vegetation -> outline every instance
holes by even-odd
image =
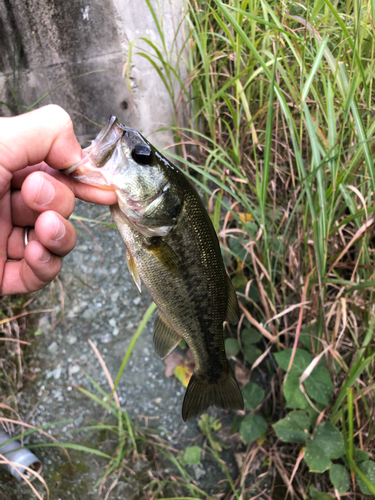
[[[221,424],[205,415],[199,422],[209,451],[222,466],[227,479],[226,499],[288,498],[324,500],[334,498],[372,498],[375,493],[375,407],[374,278],[373,199],[375,189],[373,101],[375,2],[315,0],[279,3],[273,0],[186,0],[185,16],[179,28],[185,27],[186,41],[168,48],[161,19],[149,0],[145,0],[152,13],[160,36],[160,45],[146,38],[142,49],[135,40],[130,46],[129,59],[136,53],[149,60],[165,83],[174,106],[173,126],[178,152],[172,155],[204,193],[222,244],[224,258],[238,293],[243,315],[237,329],[227,327],[226,347],[243,387],[246,412],[235,417],[231,430],[243,440],[238,478],[233,480],[221,458],[221,444],[214,436]],[[106,429],[116,433],[119,445],[103,479],[120,470],[130,453],[141,453],[149,443],[177,467],[180,479],[175,482],[191,498],[214,498],[194,486],[185,468],[201,462],[201,446],[189,446],[177,456],[158,438],[135,427],[113,398],[120,373],[102,404],[117,418],[118,426]],[[167,482],[152,480],[146,494],[158,499],[164,495]],[[102,397],[104,390],[92,381]],[[128,83],[131,65],[127,62]]]
[[[153,10],[163,47],[145,39],[148,50],[137,50],[157,68],[174,103],[175,134],[179,153],[171,156],[187,167],[189,174],[206,194],[216,228],[220,230],[223,253],[240,298],[243,317],[236,331],[230,331],[226,346],[243,383],[258,370],[262,373],[263,387],[250,380],[243,388],[248,414],[235,420],[233,430],[238,430],[250,456],[266,456],[286,486],[286,497],[321,499],[375,494],[374,428],[374,323],[373,200],[375,173],[373,157],[374,129],[373,117],[374,25],[375,4],[371,2],[317,0],[281,3],[262,0],[201,1],[189,0],[185,20],[190,29],[186,44],[173,52],[166,45],[162,23]],[[181,60],[187,65],[187,79],[181,77]],[[176,78],[181,86],[180,95],[175,92]]]

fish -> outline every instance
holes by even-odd
[[[65,170],[65,174],[77,181],[106,189],[114,189],[117,194],[118,202],[110,207],[111,214],[125,245],[127,265],[137,287],[141,291],[141,281],[146,286],[158,308],[153,333],[153,343],[156,354],[163,360],[184,339],[193,353],[196,367],[188,384],[182,407],[182,417],[184,421],[198,417],[212,405],[224,409],[243,410],[244,404],[242,394],[226,355],[223,330],[224,320],[234,325],[238,323],[240,314],[236,293],[224,265],[218,239],[209,215],[199,195],[184,173],[167,159],[137,131],[122,124],[113,116],[85,151],[82,160]]]

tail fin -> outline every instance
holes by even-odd
[[[223,375],[214,383],[210,383],[207,377],[204,373],[194,373],[191,378],[184,398],[182,409],[182,417],[184,421],[194,418],[202,414],[210,406],[214,406],[225,409],[236,409],[240,410],[244,409],[244,404],[242,394],[231,368],[228,363],[228,370],[223,372]]]

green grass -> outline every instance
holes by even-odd
[[[375,13],[375,2],[315,0],[283,3],[262,0],[189,1],[185,4],[186,42],[168,49],[157,13],[153,15],[159,29],[161,45],[149,44],[148,52],[137,50],[155,66],[162,67],[160,74],[174,104],[174,132],[180,143],[172,157],[182,165],[210,202],[214,226],[219,229],[225,260],[251,323],[261,325],[285,347],[293,348],[284,371],[272,355],[282,347],[273,346],[258,367],[274,390],[274,398],[265,398],[257,413],[272,425],[293,410],[316,413],[310,424],[310,438],[295,444],[280,441],[270,425],[265,436],[258,436],[269,455],[288,453],[288,466],[275,459],[273,464],[288,489],[287,496],[319,498],[325,492],[334,495],[332,481],[338,484],[334,474],[309,472],[308,462],[297,458],[317,440],[316,435],[331,427],[318,426],[329,421],[340,434],[345,446],[345,455],[333,459],[335,464],[348,466],[353,479],[345,495],[375,494],[375,485],[368,472],[354,457],[356,447],[374,459],[374,372],[375,346],[373,338],[374,315],[373,202],[375,175],[373,155],[375,128],[373,120],[374,28],[371,16]],[[249,360],[256,347],[263,353],[270,346],[265,336],[255,344],[243,344],[241,327],[231,334],[239,341],[237,359],[249,370],[256,359]],[[325,403],[311,387],[319,383],[320,373],[333,383]],[[310,362],[298,373],[291,398],[292,367],[307,354]],[[187,77],[183,82],[177,69],[186,66]],[[180,95],[175,90],[176,77],[181,88]]]

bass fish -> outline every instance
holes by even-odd
[[[72,178],[80,182],[117,191],[118,203],[110,207],[111,214],[125,244],[127,263],[136,285],[140,289],[142,279],[158,308],[158,314],[154,326],[153,343],[157,355],[163,359],[184,339],[192,350],[196,365],[188,385],[182,408],[183,421],[199,416],[211,405],[226,409],[244,409],[244,404],[241,392],[227,359],[224,343],[223,322],[237,324],[240,313],[235,291],[225,269],[217,236],[209,216],[198,194],[184,174],[151,145],[139,132],[123,125],[113,116],[89,147],[84,150],[85,155],[82,160],[64,171]]]

